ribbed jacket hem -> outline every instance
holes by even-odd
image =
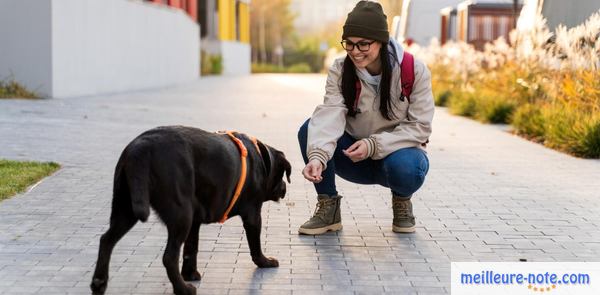
[[[319,161],[320,161],[323,166],[323,170],[327,169],[327,155],[324,151],[316,149],[309,152],[308,156],[309,162],[315,159]]]

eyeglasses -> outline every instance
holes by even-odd
[[[355,46],[357,47],[359,51],[364,52],[368,51],[370,49],[370,45],[377,41],[373,41],[370,42],[366,41],[360,41],[356,43],[351,42],[353,41],[346,40],[342,40],[341,43],[342,46],[345,50],[350,52],[354,50]]]

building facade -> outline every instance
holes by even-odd
[[[197,20],[198,6],[198,0],[146,0],[146,1],[169,6],[177,9],[181,9],[185,11],[192,19]]]
[[[438,38],[440,31],[440,9],[450,5],[456,5],[463,0],[404,0],[403,3],[401,15],[394,17],[392,24],[392,36],[401,42],[411,44],[414,42],[422,46],[427,46],[432,38]]]
[[[554,31],[560,25],[565,25],[568,29],[579,25],[589,18],[592,14],[600,11],[600,0],[577,0],[574,6],[574,2],[559,0],[525,0],[525,5],[519,18],[517,26],[519,30],[530,30],[532,27],[537,16],[540,15],[546,19],[549,30]]]
[[[251,70],[250,25],[249,17],[250,5],[250,0],[146,0],[146,1],[183,10],[200,25],[201,49],[205,54],[205,56],[220,56],[222,65],[223,74],[228,75],[240,75],[249,74]]]
[[[516,20],[520,12],[522,5],[522,1],[515,2],[511,0],[507,0],[501,1],[497,0],[487,1],[479,0],[477,1],[465,1],[458,5],[457,10],[457,40],[461,41],[474,45],[476,49],[483,49],[485,43],[492,42],[501,37],[508,41],[510,31],[516,28]]]
[[[141,1],[119,0],[1,0],[0,6],[0,79],[11,78],[44,97],[70,97],[122,92],[166,86],[192,81],[199,77],[200,59],[200,33],[198,24],[191,16],[179,10]]]
[[[214,56],[220,56],[222,61],[223,75],[243,75],[251,73],[250,19],[250,0],[201,0],[198,4],[198,19],[200,26],[202,45],[202,49],[206,54]]]

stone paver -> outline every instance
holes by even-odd
[[[252,264],[240,221],[237,217],[223,224],[206,225],[201,227],[199,265],[204,280],[197,285],[199,294],[449,294],[450,261],[518,261],[521,257],[533,261],[598,261],[600,257],[600,161],[578,159],[545,148],[512,135],[500,128],[448,115],[444,109],[437,109],[429,152],[431,167],[425,186],[413,197],[419,227],[415,234],[396,234],[391,231],[391,195],[386,189],[375,186],[361,186],[338,180],[339,192],[345,196],[342,202],[343,231],[315,237],[297,235],[297,229],[313,212],[315,200],[314,189],[299,175],[303,165],[296,140],[296,130],[322,99],[324,75],[255,75],[235,78],[211,77],[177,87],[125,94],[35,101],[21,100],[0,100],[0,157],[9,159],[50,160],[61,163],[63,168],[27,192],[0,203],[0,294],[87,294],[97,252],[99,236],[107,229],[110,206],[113,169],[120,152],[129,141],[144,130],[160,125],[182,124],[212,130],[236,129],[251,134],[285,152],[294,168],[288,195],[282,202],[267,204],[263,209],[265,254],[279,258],[280,267],[276,269],[258,269]],[[111,262],[111,278],[107,294],[168,294],[172,291],[161,262],[167,231],[153,214],[147,223],[140,223],[116,246]]]

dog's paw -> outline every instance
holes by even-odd
[[[201,276],[199,272],[197,270],[193,270],[193,271],[186,272],[182,272],[182,277],[183,277],[185,281],[197,281],[201,280]]]
[[[92,282],[90,286],[91,290],[92,290],[92,294],[97,295],[101,295],[105,293],[107,285],[107,279],[105,280],[97,278],[93,278]]]
[[[263,257],[257,259],[253,259],[255,264],[260,268],[277,267],[279,266],[279,262],[275,258],[269,257],[268,258],[263,256]]]
[[[183,289],[178,290],[174,290],[174,293],[177,295],[196,295],[196,288],[190,284],[186,284]]]

